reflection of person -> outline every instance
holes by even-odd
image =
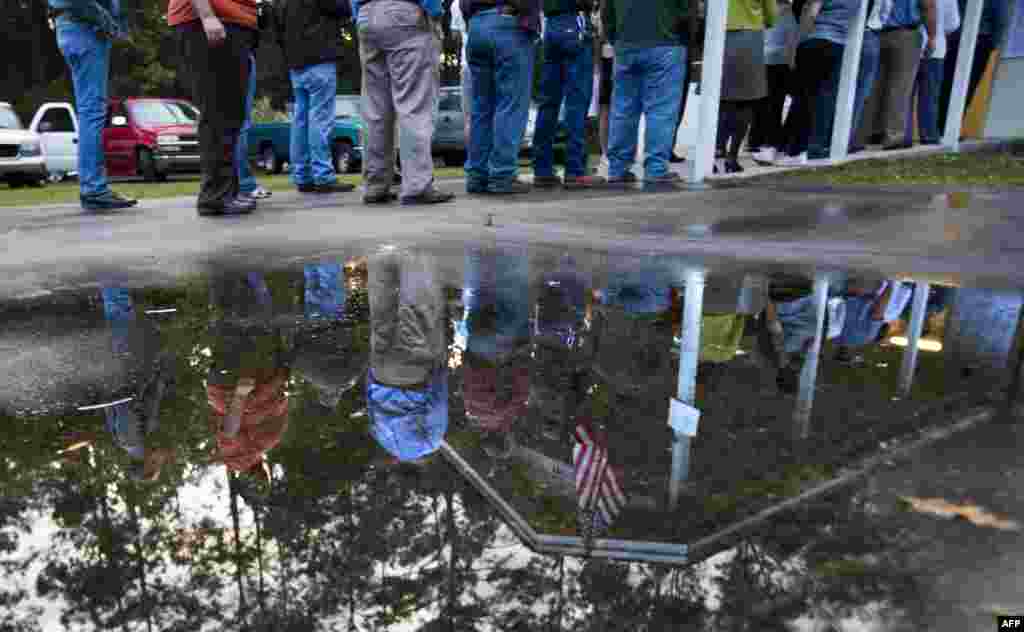
[[[370,368],[367,375],[367,404],[371,425],[371,433],[380,446],[399,461],[418,461],[433,453],[440,447],[448,428],[448,384],[444,294],[436,261],[430,255],[388,251],[377,254],[369,263],[369,282],[371,330],[371,349]]]
[[[899,318],[912,297],[912,287],[892,280],[879,283],[851,282],[846,291],[846,316],[842,331],[835,342],[838,346],[836,357],[838,361],[851,364],[861,364],[864,360],[852,352],[856,349],[876,344],[884,335],[888,324]]]
[[[761,331],[764,344],[771,348],[769,355],[778,369],[777,384],[782,392],[791,394],[796,392],[799,373],[807,353],[810,349],[817,334],[817,315],[810,284],[804,280],[789,283],[775,282],[770,286],[769,295],[770,301],[765,311],[764,326]]]
[[[259,274],[249,274],[243,279],[224,279],[214,282],[212,302],[227,314],[214,327],[216,337],[212,350],[212,362],[207,379],[207,398],[210,409],[210,425],[216,436],[219,455],[217,459],[231,470],[260,479],[267,478],[266,453],[279,444],[288,424],[289,399],[287,390],[291,361],[280,331],[262,322],[271,309],[270,291]]]

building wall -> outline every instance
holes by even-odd
[[[1017,138],[1024,137],[1024,117],[1020,113],[1020,105],[1024,100],[1024,58],[1004,59],[1003,58],[998,66],[993,84],[987,124],[985,130],[985,136],[991,138]]]

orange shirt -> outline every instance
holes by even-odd
[[[255,0],[210,0],[211,7],[222,22],[233,24],[252,29],[257,29],[257,8]],[[169,0],[167,15],[168,24],[173,27],[200,19],[193,7],[191,0]]]
[[[208,400],[211,410],[211,424],[218,429],[217,440],[221,455],[226,466],[234,471],[246,471],[262,461],[265,453],[279,444],[287,427],[288,417],[288,399],[283,389],[290,373],[286,370],[281,370],[268,379],[259,380],[255,388],[246,400],[238,435],[232,438],[225,437],[220,431],[235,390],[233,386],[207,385]]]

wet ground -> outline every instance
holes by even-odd
[[[14,630],[316,630],[990,630],[997,614],[1024,614],[1018,584],[1024,504],[1016,490],[1018,428],[1005,410],[1008,393],[1019,390],[1021,294],[1014,194],[724,189],[707,194],[630,193],[481,203],[467,200],[440,215],[279,201],[244,221],[198,222],[182,203],[152,204],[124,217],[81,217],[69,209],[12,210],[1,221],[8,246],[0,316],[0,619]],[[700,411],[699,422],[677,435],[669,425],[675,399]],[[905,374],[917,314],[923,330],[911,380]]]

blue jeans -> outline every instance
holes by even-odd
[[[250,54],[250,70],[245,107],[245,119],[241,128],[235,150],[235,161],[239,183],[239,192],[243,194],[251,193],[259,186],[251,169],[248,153],[248,132],[252,125],[252,110],[256,89],[256,76],[255,57]]]
[[[517,176],[519,151],[528,120],[535,52],[533,35],[520,27],[516,17],[501,15],[494,9],[475,14],[470,20],[467,50],[471,72],[473,107],[467,162],[467,187],[471,190],[487,187],[496,190],[509,185]]]
[[[331,137],[335,122],[336,104],[336,63],[330,62],[310,66],[290,72],[295,100],[294,113],[291,134],[290,158],[293,183],[299,186],[313,184],[331,184],[337,181],[331,149]]]
[[[57,43],[70,69],[73,83],[79,131],[78,158],[78,171],[81,197],[101,196],[110,190],[106,172],[102,135],[106,120],[111,41],[98,36],[91,27],[60,17],[57,23]]]
[[[565,102],[565,122],[568,134],[565,176],[570,177],[585,176],[587,164],[585,124],[593,93],[593,37],[588,33],[582,34],[575,14],[564,14],[547,19],[544,43],[544,63],[542,68],[537,118],[532,150],[535,176],[554,176],[553,149],[563,97]]]
[[[666,176],[673,147],[674,135],[680,107],[687,60],[687,48],[682,46],[668,46],[648,48],[616,46],[615,53],[613,104],[611,109],[608,156],[610,165],[609,176],[615,178],[623,177],[634,163],[638,144],[640,114],[646,115],[645,154],[644,168],[646,180]]]
[[[940,93],[944,76],[944,59],[922,59],[915,81],[914,93],[916,98],[918,125],[921,142],[925,144],[937,144],[940,140],[940,134],[938,113]],[[913,139],[913,108],[908,110],[908,118],[906,142],[911,143]]]
[[[460,326],[461,332],[466,338],[466,349],[475,354],[493,360],[513,351],[530,338],[529,270],[528,253],[525,247],[510,246],[501,248],[498,252],[473,246],[467,249],[463,294],[464,316]]]
[[[344,316],[347,294],[340,264],[307,264],[304,268],[304,302],[306,318],[310,320],[322,319],[333,320],[341,320]]]
[[[878,31],[867,30],[864,34],[862,53],[857,80],[856,92],[851,130],[850,146],[855,145],[858,131],[863,124],[865,106],[873,91],[879,73],[881,49],[880,38]]]

